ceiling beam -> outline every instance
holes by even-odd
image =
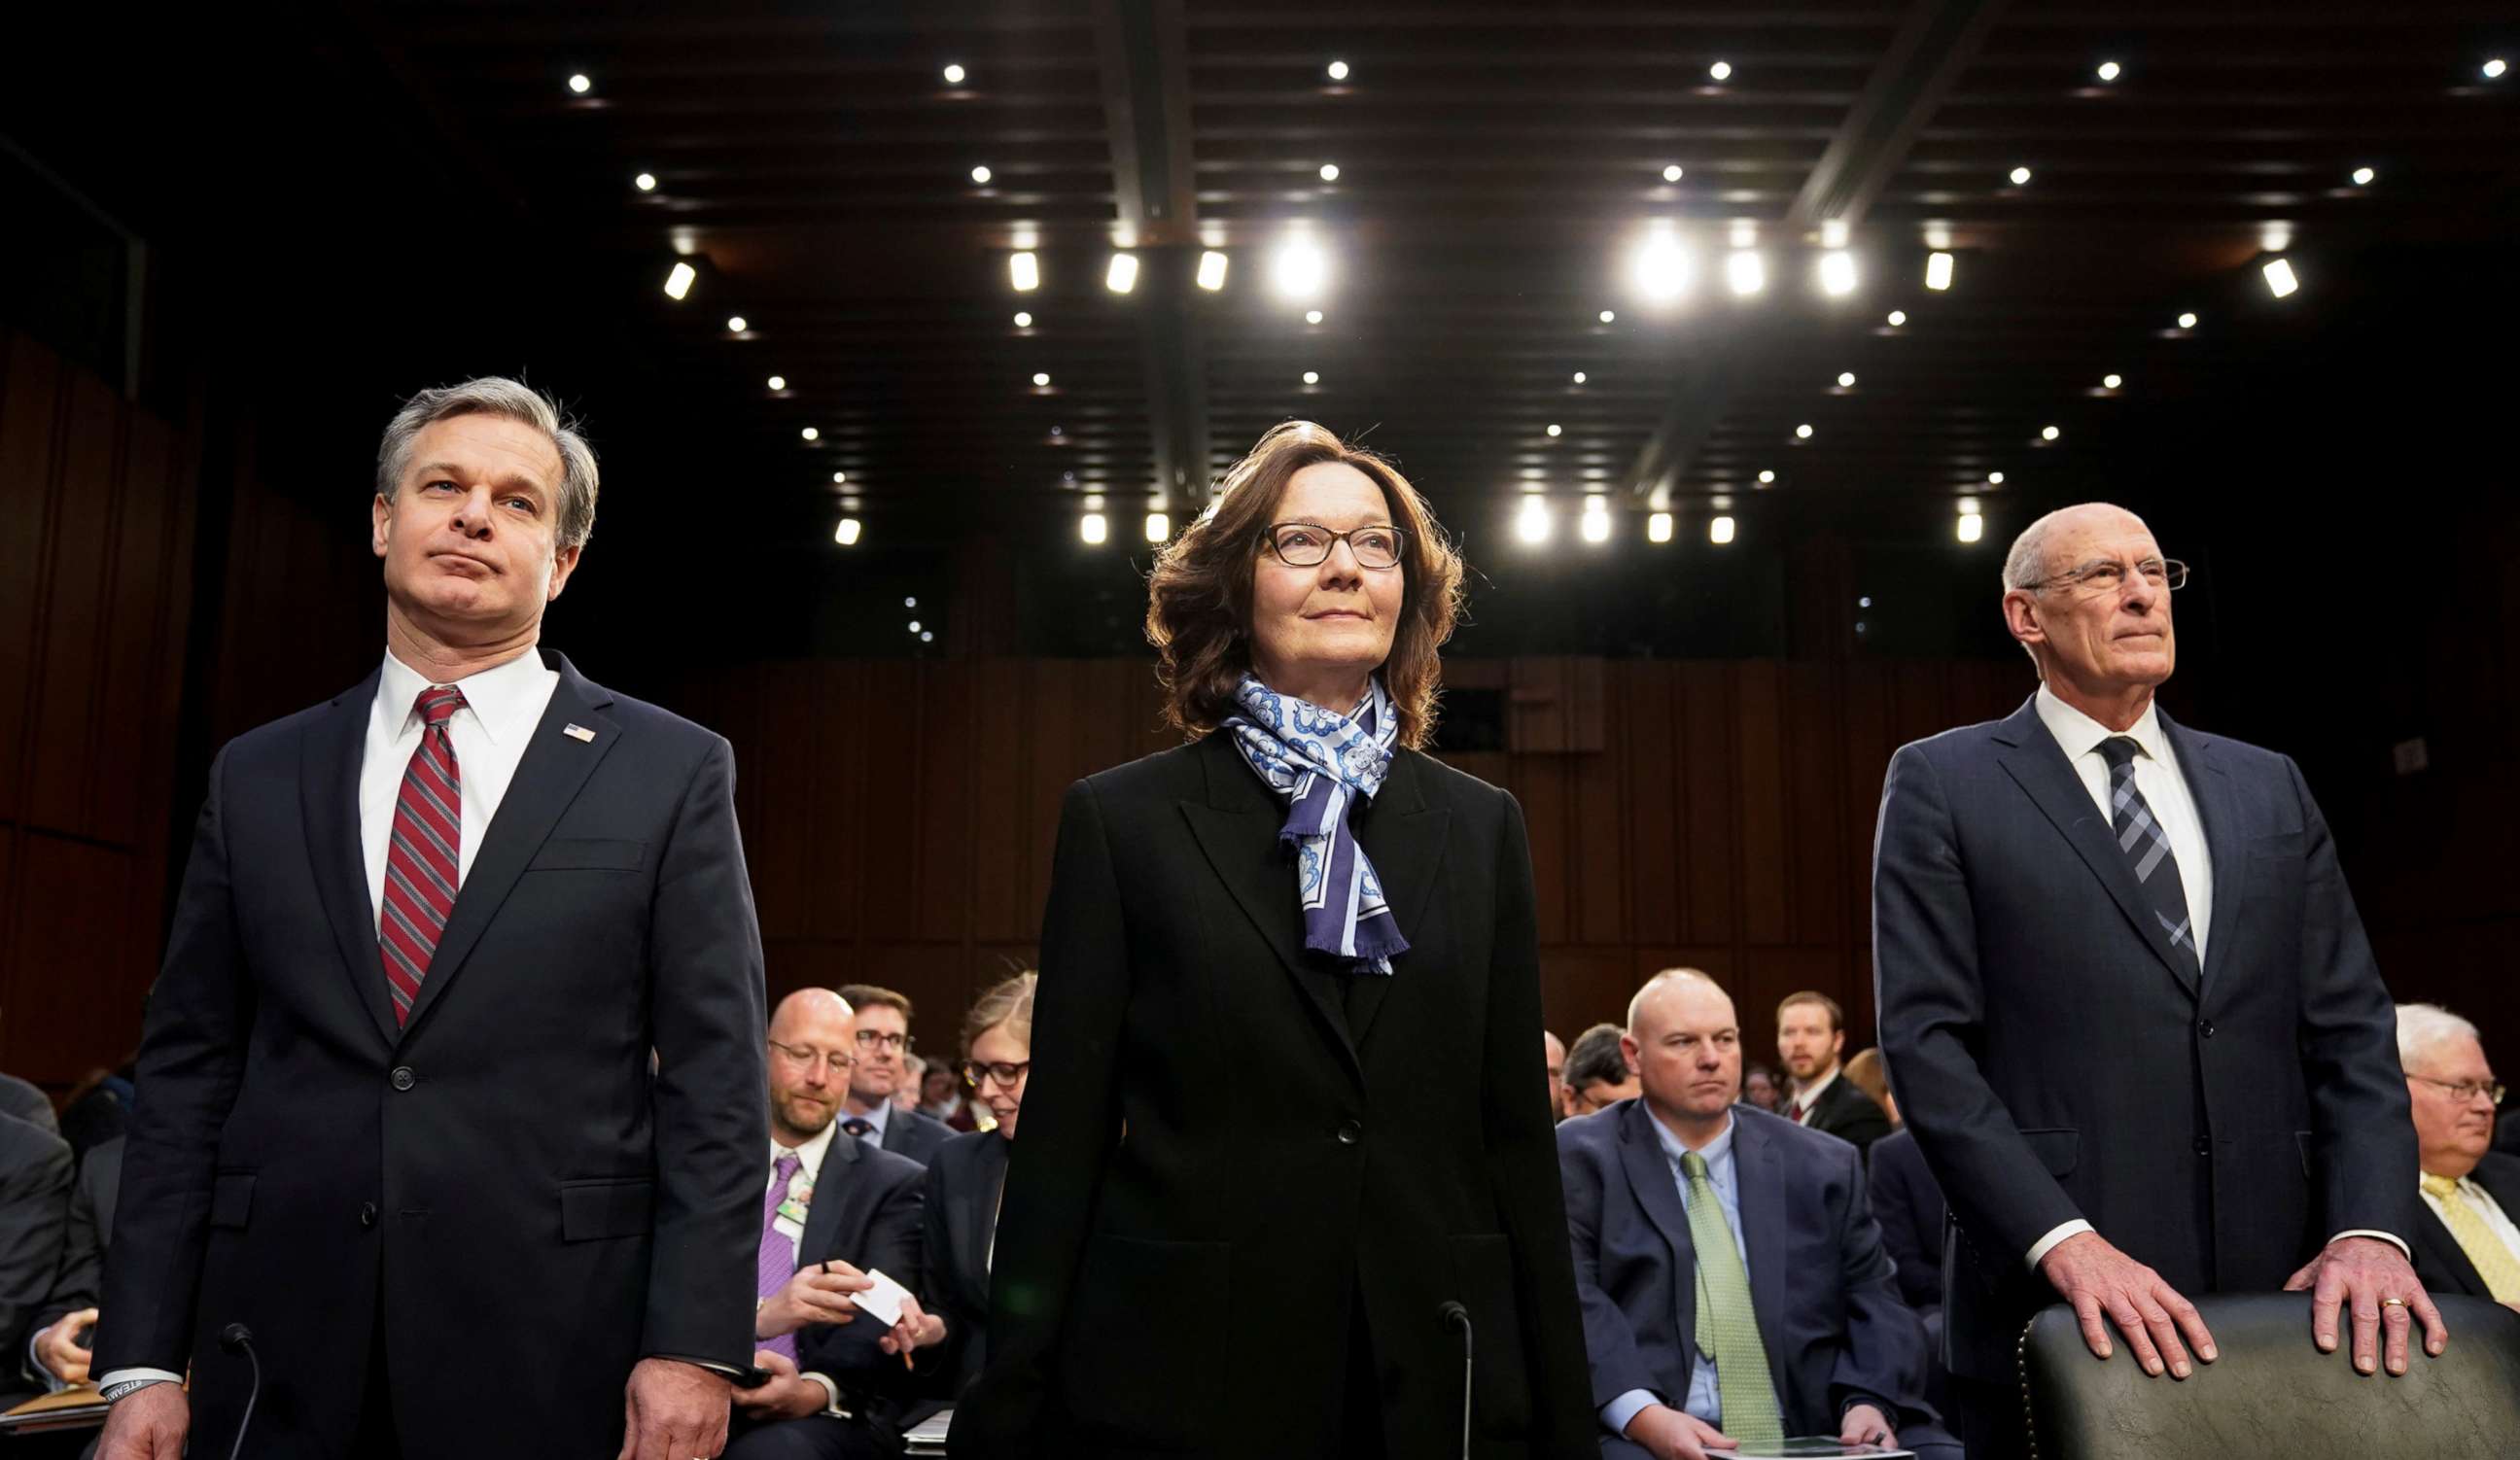
[[[1791,243],[1841,230],[1849,235],[1905,161],[1917,135],[1975,55],[2005,0],[1917,0],[1786,211],[1780,235]],[[1742,331],[1688,367],[1653,433],[1641,450],[1629,478],[1633,493],[1649,498],[1667,495],[1723,419],[1734,384],[1754,367],[1753,354],[1778,347],[1774,324],[1767,330]]]

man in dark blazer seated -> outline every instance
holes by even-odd
[[[1778,1006],[1778,1058],[1792,1079],[1792,1097],[1776,1113],[1810,1128],[1841,1137],[1864,1151],[1892,1128],[1883,1109],[1863,1089],[1841,1076],[1845,1038],[1843,1009],[1836,1000],[1816,991],[1789,994]]]
[[[2183,1293],[2311,1288],[2313,1342],[2332,1349],[2349,1302],[2355,1363],[2403,1372],[2411,1308],[2435,1352],[2445,1337],[2404,1248],[2415,1222],[2414,1144],[2392,1042],[2392,1013],[2317,805],[2288,758],[2176,725],[2152,700],[2175,661],[2170,595],[2186,577],[2132,512],[2095,503],[2052,513],[2025,529],[2003,565],[2006,623],[2041,670],[2042,687],[2012,716],[1909,744],[1892,758],[1880,810],[1874,873],[1875,967],[1881,1041],[1899,1105],[1953,1209],[1958,1230],[1947,1254],[1946,1340],[1972,1452],[2009,1453],[2021,1423],[2011,1368],[2014,1342],[2031,1314],[2061,1297],[2074,1305],[2092,1352],[2107,1356],[2113,1322],[2145,1372],[2182,1374],[2214,1348]]]
[[[1738,1103],[1742,1054],[1732,1000],[1702,972],[1675,969],[1654,976],[1631,1001],[1626,1048],[1642,1077],[1642,1095],[1560,1125],[1557,1139],[1595,1401],[1602,1421],[1601,1453],[1610,1460],[1690,1460],[1789,1436],[1827,1434],[1849,1441],[1895,1442],[1924,1455],[1958,1456],[1958,1449],[1920,1398],[1924,1339],[1915,1314],[1901,1301],[1867,1200],[1862,1158],[1850,1144]]]
[[[2490,1150],[2503,1088],[2485,1056],[2476,1028],[2466,1020],[2434,1004],[2406,1004],[2397,1009],[2398,1040],[2418,1146],[2420,1211],[2413,1236],[2417,1268],[2432,1289],[2468,1294],[2520,1307],[2520,1159]]]
[[[26,1344],[27,1375],[47,1390],[56,1391],[92,1378],[92,1353],[84,1338],[96,1321],[104,1259],[109,1244],[118,1198],[124,1139],[117,1136],[93,1148],[79,1165],[70,1200],[60,1263],[49,1295],[32,1321],[33,1331]]]
[[[486,378],[418,394],[384,433],[371,522],[386,589],[385,649],[378,673],[324,704],[240,735],[217,755],[147,1020],[94,1362],[113,1402],[101,1449],[106,1460],[173,1460],[191,1428],[202,1453],[232,1446],[248,1397],[249,1360],[219,1341],[232,1323],[248,1327],[261,1377],[247,1452],[259,1456],[710,1456],[723,1445],[732,1377],[748,1363],[764,1140],[761,952],[734,812],[732,753],[719,735],[595,685],[535,642],[592,529],[597,482],[594,455],[541,395],[511,380]]]
[[[912,1160],[924,1167],[956,1132],[941,1121],[921,1111],[900,1109],[895,1100],[908,1082],[907,1059],[912,1043],[910,999],[898,992],[873,985],[852,984],[837,991],[854,1012],[858,1031],[855,1065],[840,1121],[844,1129],[866,1143]]]
[[[70,1147],[57,1135],[14,1116],[0,1114],[0,1342],[22,1344],[49,1295],[64,1253],[73,1174]],[[15,1365],[0,1369],[0,1398],[13,1402],[38,1391],[30,1382],[13,1379]]]
[[[768,1383],[735,1394],[739,1417],[726,1460],[859,1460],[899,1451],[897,1418],[914,1383],[906,1365],[878,1348],[889,1328],[853,1307],[851,1297],[871,1284],[863,1274],[877,1270],[915,1291],[924,1278],[921,1248],[924,1170],[912,1160],[849,1139],[836,1123],[856,1047],[851,1007],[832,991],[806,988],[783,998],[768,1029],[770,1127],[758,1265],[755,1365],[769,1374]],[[905,1339],[917,1332],[916,1307],[902,1316]]]

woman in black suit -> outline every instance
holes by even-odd
[[[1596,1438],[1542,1058],[1532,876],[1520,810],[1508,794],[1427,758],[1442,644],[1458,612],[1462,567],[1420,498],[1390,465],[1305,421],[1274,428],[1231,473],[1213,510],[1161,554],[1148,617],[1173,720],[1194,742],[1078,781],[1065,798],[1043,937],[1035,1062],[998,1230],[987,1366],[954,1423],[956,1455],[1456,1456],[1463,1446],[1463,1316],[1476,1343],[1468,1446],[1478,1456],[1593,1456]]]

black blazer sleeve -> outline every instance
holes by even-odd
[[[1029,1454],[1047,1397],[1048,1364],[1087,1244],[1094,1201],[1112,1148],[1118,1106],[1117,1050],[1129,990],[1128,957],[1119,887],[1094,787],[1081,779],[1064,796],[1046,909],[1034,1022],[1034,1062],[1022,1114],[1022,1139],[1012,1157],[1004,1197],[991,1296],[989,1365],[973,1389],[973,1401],[958,1408],[957,1454],[1010,1456]]]
[[[656,1185],[652,1255],[641,1352],[748,1367],[753,1352],[752,1314],[741,1302],[755,1286],[760,1215],[759,1154],[768,1140],[763,955],[736,818],[732,751],[718,739],[687,788],[662,859],[650,923],[652,1022],[659,1065],[652,1095]]]
[[[69,1197],[68,1224],[64,1234],[59,1267],[41,1308],[28,1325],[28,1334],[52,1325],[67,1314],[98,1305],[104,1260],[104,1183],[117,1175],[123,1143],[117,1137],[90,1151],[80,1168]]]
[[[222,1129],[239,1087],[255,1007],[234,914],[223,816],[229,756],[224,749],[211,768],[207,791],[170,926],[166,953],[149,1000],[138,1063],[138,1084],[149,1093],[133,1114],[125,1147],[127,1169],[138,1173],[118,1202],[92,1369],[99,1375],[135,1366],[184,1373],[191,1354],[196,1302],[207,1239],[207,1217]]]
[[[880,1271],[916,1294],[925,1292],[922,1230],[923,1170],[906,1159],[877,1163],[852,1174],[878,1184],[868,1215],[858,1232],[841,1234],[832,1251],[822,1256],[851,1262],[863,1271]],[[890,1330],[873,1317],[861,1315],[847,1324],[811,1326],[798,1334],[799,1368],[832,1376],[844,1383],[887,1393],[906,1392],[909,1373],[897,1355],[885,1354],[878,1345]]]
[[[0,1342],[12,1343],[22,1353],[34,1320],[50,1295],[62,1259],[72,1185],[71,1148],[60,1138],[14,1118],[0,1117],[8,1126],[0,1134]]]
[[[949,1152],[926,1169],[921,1213],[923,1284],[919,1290],[923,1308],[944,1322],[945,1339],[916,1355],[920,1372],[935,1381],[931,1387],[949,1392],[964,1368],[964,1357],[974,1335],[987,1319],[986,1309],[968,1303],[964,1294],[972,1287],[985,1292],[987,1276],[979,1273],[976,1285],[960,1270],[961,1255],[953,1243],[949,1220],[956,1179],[972,1173],[976,1164],[957,1161]]]

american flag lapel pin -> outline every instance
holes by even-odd
[[[572,723],[564,727],[563,733],[582,742],[593,742],[597,733],[591,729]]]

